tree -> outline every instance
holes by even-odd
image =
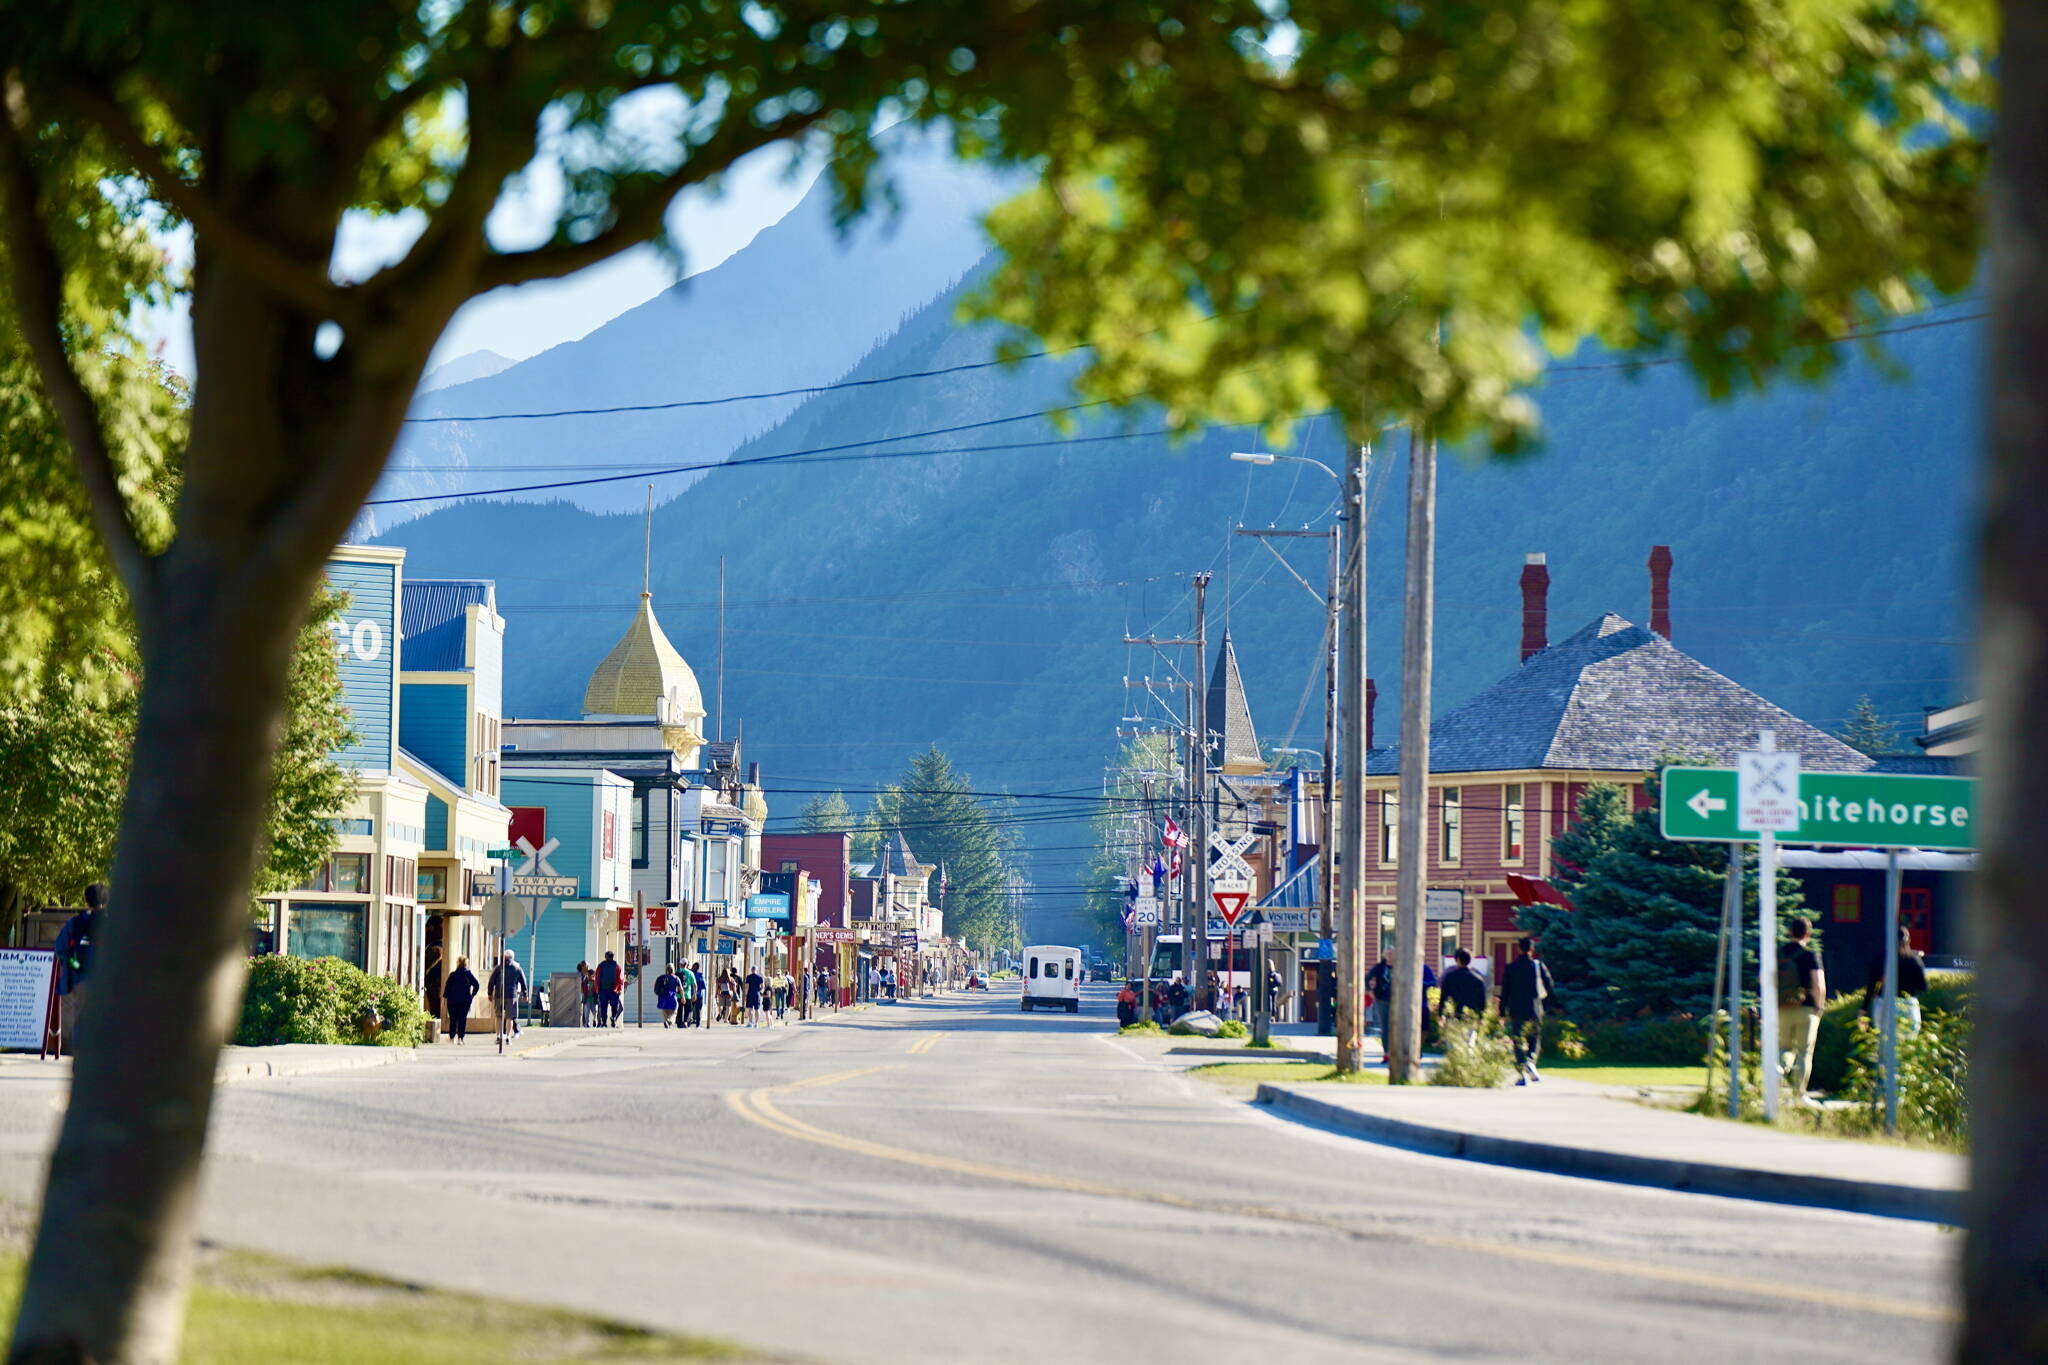
[[[1982,99],[1992,20],[1983,0],[1743,0],[1708,8],[1609,0],[1563,12],[1532,0],[1482,7],[1222,0],[1194,17],[1140,0],[1048,0],[1017,6],[605,3],[391,5],[351,0],[286,12],[249,0],[182,6],[107,0],[88,8],[17,5],[0,12],[0,228],[14,314],[138,626],[145,681],[115,880],[152,888],[160,913],[115,927],[99,964],[107,1005],[87,1019],[42,1220],[13,1341],[17,1356],[90,1356],[108,1365],[170,1358],[178,1335],[191,1204],[283,710],[291,647],[323,559],[376,479],[433,345],[461,303],[494,287],[563,276],[659,234],[669,200],[775,141],[807,135],[828,151],[847,215],[882,197],[871,131],[892,119],[949,124],[962,151],[1047,168],[1050,186],[996,222],[1015,259],[991,289],[992,313],[1094,344],[1087,393],[1163,402],[1176,422],[1241,411],[1276,421],[1334,405],[1361,437],[1390,415],[1512,446],[1530,424],[1531,334],[1562,348],[1589,334],[1621,347],[1672,347],[1718,388],[1829,363],[1817,341],[1966,281],[1977,256],[1975,184],[1984,153],[1967,120]],[[128,313],[96,225],[112,213],[126,229],[164,217],[191,225],[196,384],[174,535],[158,544],[128,496],[95,316]],[[421,230],[403,258],[357,282],[331,278],[338,228],[351,209],[408,214]],[[485,232],[510,178],[563,187],[539,242],[507,249]],[[635,120],[657,89],[672,102]]]
[[[1517,920],[1537,937],[1565,1004],[1574,1016],[1590,1020],[1679,1015],[1706,1016],[1712,1001],[1727,852],[1720,844],[1665,840],[1660,833],[1656,802],[1657,778],[1646,781],[1648,804],[1631,810],[1629,791],[1613,784],[1595,784],[1581,797],[1573,824],[1552,842],[1557,870],[1551,880],[1573,902],[1573,910],[1547,904],[1519,907]],[[1802,911],[1803,897],[1797,878],[1780,868],[1777,894],[1781,923]],[[1744,907],[1754,904],[1759,873],[1752,858],[1744,875]],[[1756,969],[1752,938],[1744,947],[1745,979]]]
[[[800,829],[807,833],[849,833],[853,824],[852,812],[842,793],[835,791],[828,794],[813,796],[800,810],[798,820]]]
[[[897,783],[885,813],[889,821],[884,838],[900,829],[920,862],[943,867],[946,877],[945,930],[950,935],[983,943],[1008,942],[1014,937],[1015,906],[1009,883],[1015,856],[1014,839],[990,803],[974,794],[970,779],[954,770],[948,757],[935,744],[913,759]],[[938,873],[934,874],[933,890],[938,893]]]
[[[1867,755],[1878,756],[1896,752],[1899,741],[1899,728],[1884,717],[1868,694],[1862,694],[1855,702],[1848,720],[1836,733],[1838,738]]]

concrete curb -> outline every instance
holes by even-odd
[[[1963,1226],[1964,1191],[1917,1186],[1861,1182],[1832,1177],[1645,1156],[1480,1134],[1363,1112],[1280,1085],[1261,1084],[1254,1102],[1291,1117],[1344,1135],[1432,1155],[1609,1182],[1959,1226]]]
[[[339,1047],[323,1054],[267,1057],[239,1055],[222,1061],[216,1069],[216,1084],[224,1084],[246,1079],[299,1077],[367,1069],[416,1060],[413,1048],[366,1046]],[[269,1049],[249,1049],[253,1052]]]
[[[1281,1048],[1253,1049],[1244,1046],[1230,1047],[1173,1046],[1167,1049],[1165,1056],[1193,1056],[1225,1058],[1252,1062],[1267,1061],[1320,1061],[1334,1064],[1334,1053],[1314,1050],[1293,1050]]]

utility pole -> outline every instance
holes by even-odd
[[[1275,538],[1322,538],[1328,542],[1326,590],[1318,595],[1283,557],[1279,561],[1312,595],[1321,597],[1325,608],[1325,687],[1321,757],[1320,827],[1317,844],[1321,875],[1319,879],[1319,941],[1335,942],[1335,875],[1334,812],[1341,637],[1340,610],[1343,599],[1341,557],[1345,514],[1340,510],[1337,527],[1324,531],[1239,528],[1235,533],[1264,541]],[[1324,1037],[1333,1034],[1335,1025],[1329,1009],[1318,1009],[1318,1033]],[[1325,974],[1332,964],[1324,963]]]
[[[1189,745],[1190,845],[1185,881],[1188,915],[1182,946],[1194,945],[1189,960],[1188,987],[1193,997],[1199,1001],[1207,974],[1207,939],[1206,935],[1209,845],[1208,814],[1208,733],[1206,691],[1206,591],[1212,575],[1203,572],[1192,577],[1195,657],[1190,686],[1192,720]]]
[[[1335,974],[1336,1069],[1343,1074],[1357,1073],[1363,1066],[1363,983],[1366,967],[1362,887],[1364,862],[1363,834],[1367,756],[1364,693],[1367,660],[1365,620],[1366,542],[1364,491],[1371,458],[1370,446],[1360,446],[1351,454],[1343,496],[1342,531],[1342,631],[1344,664],[1339,670],[1342,717],[1342,850],[1335,866],[1324,867],[1330,877],[1341,871],[1341,898],[1336,909],[1336,960],[1323,965]]]
[[[1406,1084],[1420,1080],[1424,911],[1429,829],[1430,695],[1432,669],[1436,472],[1434,435],[1410,427],[1406,578],[1404,604],[1399,853],[1395,963],[1387,1045],[1389,1083]]]

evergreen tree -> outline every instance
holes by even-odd
[[[1656,801],[1658,783],[1654,776],[1646,785],[1649,803],[1631,811],[1626,789],[1608,784],[1595,785],[1582,796],[1574,823],[1552,843],[1557,865],[1551,880],[1573,903],[1573,911],[1550,905],[1525,906],[1517,912],[1521,924],[1538,938],[1565,1007],[1582,1020],[1706,1014],[1712,996],[1728,845],[1665,840],[1660,833]],[[1781,867],[1777,886],[1781,922],[1803,911],[1798,880]],[[1757,873],[1753,856],[1745,862],[1744,906],[1755,906]],[[1743,955],[1745,980],[1754,980],[1754,942],[1746,942]],[[1754,920],[1746,909],[1742,923]]]
[[[807,833],[847,833],[853,830],[854,823],[852,811],[841,792],[833,792],[812,797],[799,811],[798,824],[801,831]]]
[[[995,802],[972,795],[972,782],[955,770],[946,755],[935,745],[913,759],[897,786],[877,801],[876,814],[887,821],[886,834],[900,829],[920,863],[944,866],[948,880],[944,903],[946,933],[983,943],[1015,940],[1015,898],[1010,881],[1016,857],[1015,843]],[[932,894],[939,895],[938,873],[933,873]]]
[[[1867,693],[1858,697],[1847,721],[1836,733],[1838,738],[1863,753],[1873,757],[1897,752],[1900,746],[1900,728],[1887,719],[1877,708],[1872,698]]]

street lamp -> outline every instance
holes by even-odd
[[[1340,669],[1340,611],[1347,571],[1339,566],[1359,560],[1352,547],[1363,543],[1363,505],[1358,495],[1363,478],[1355,480],[1349,497],[1340,497],[1337,527],[1321,533],[1239,530],[1248,536],[1325,534],[1329,539],[1328,582],[1325,597],[1326,629],[1325,727],[1323,749],[1282,751],[1315,754],[1319,761],[1321,782],[1319,849],[1321,894],[1319,937],[1322,944],[1341,944],[1338,959],[1319,958],[1318,991],[1318,1032],[1326,1036],[1338,1033],[1340,1060],[1355,1068],[1359,1045],[1345,1046],[1359,1036],[1355,1018],[1363,981],[1341,979],[1363,972],[1351,944],[1359,936],[1351,914],[1338,918],[1336,889],[1337,851],[1332,844],[1336,779],[1335,762]],[[1266,467],[1281,461],[1313,466],[1331,478],[1344,494],[1344,479],[1326,464],[1310,457],[1262,451],[1232,452],[1232,461]],[[1346,782],[1355,789],[1362,783],[1362,763],[1359,772],[1346,772]],[[1354,901],[1347,888],[1346,906]],[[1347,868],[1347,876],[1356,876],[1355,869]],[[1345,527],[1353,527],[1347,541]],[[1346,1014],[1342,1022],[1333,1016]]]

